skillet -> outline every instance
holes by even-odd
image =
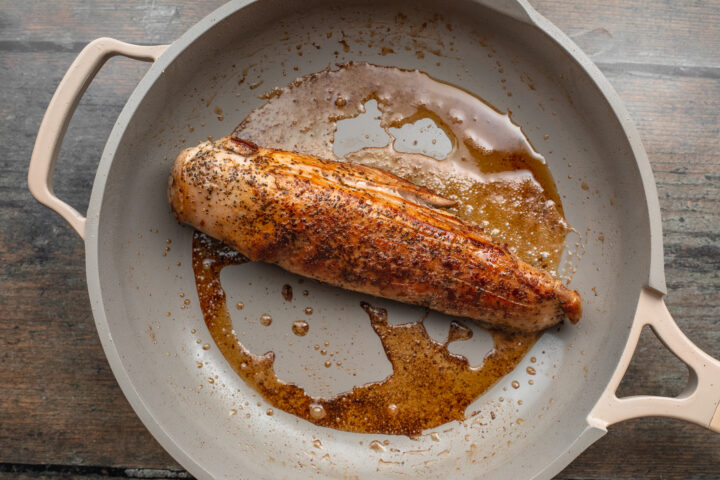
[[[382,2],[285,2],[263,0],[230,2],[205,18],[170,46],[135,46],[109,39],[97,39],[80,53],[58,88],[41,125],[30,166],[29,183],[33,196],[62,215],[85,240],[89,293],[99,334],[117,381],[142,420],[163,446],[198,478],[354,478],[398,477],[436,478],[452,471],[457,478],[551,478],[616,422],[640,416],[663,415],[687,420],[720,431],[720,364],[693,345],[677,327],[661,300],[665,291],[659,206],[648,160],[627,113],[603,75],[571,41],[523,1]],[[586,312],[580,325],[546,333],[521,364],[470,407],[474,410],[492,410],[496,418],[484,425],[465,422],[449,424],[418,438],[355,434],[320,428],[279,411],[266,416],[267,406],[234,374],[216,348],[203,349],[209,338],[196,300],[190,258],[191,234],[169,215],[164,189],[170,163],[180,149],[211,136],[221,137],[263,101],[251,85],[284,86],[296,75],[311,74],[339,61],[355,60],[419,70],[477,94],[501,110],[513,109],[513,118],[548,161],[563,199],[566,217],[581,236],[568,240],[567,251],[577,253],[571,286],[584,296]],[[74,107],[102,64],[114,54],[154,62],[125,106],[109,138],[98,169],[86,218],[53,195],[51,186],[54,161]],[[351,379],[319,369],[325,379],[313,383],[302,368],[303,350],[288,349],[279,359],[281,377],[321,391],[341,391],[361,380],[370,381],[387,374],[387,364],[362,312],[348,313],[361,296],[313,285],[313,308],[324,314],[325,339],[347,349],[346,365],[360,374]],[[643,396],[618,399],[614,393],[628,365],[642,327],[649,324],[668,347],[692,368],[688,389],[675,399]],[[385,56],[361,44],[363,33],[376,24],[393,26],[393,34],[411,36],[394,20],[400,11],[416,26],[440,13],[444,21],[423,34],[426,40],[453,37],[453,55],[445,54],[439,67],[434,55],[420,56],[400,48]],[[251,264],[228,271],[223,283],[243,287],[229,293],[230,301],[241,299],[257,316],[277,302],[275,293],[291,276],[270,266]],[[419,309],[388,303],[391,316],[401,321],[419,320]],[[254,330],[249,339],[257,349],[273,346],[267,331]],[[273,310],[274,325],[294,321],[293,310]],[[529,357],[540,359],[532,388],[526,387]],[[487,338],[478,333],[467,348],[484,354]],[[509,98],[500,85],[496,61],[505,65]],[[299,40],[319,45],[298,56],[294,49]],[[237,85],[242,71],[255,63],[251,81]],[[380,451],[367,448],[372,440],[388,441],[391,448]],[[337,31],[347,35],[348,51],[338,46]],[[356,330],[353,349],[345,344],[349,327]],[[220,123],[214,105],[227,107]],[[283,63],[299,68],[283,75]],[[512,381],[520,381],[522,389],[508,388]],[[531,76],[534,90],[522,82]],[[580,177],[591,186],[584,190]]]

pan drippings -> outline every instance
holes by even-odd
[[[554,181],[543,157],[535,151],[521,130],[507,114],[502,114],[477,97],[455,86],[435,80],[424,73],[362,63],[350,63],[333,70],[326,70],[304,77],[281,89],[275,89],[264,95],[268,102],[250,113],[232,134],[266,147],[306,153],[333,160],[345,160],[377,167],[429,188],[446,197],[458,200],[460,205],[449,210],[460,217],[484,227],[486,234],[528,263],[555,273],[569,228],[563,215],[561,203]],[[364,112],[368,100],[376,100],[381,113],[380,124],[389,138],[388,146],[363,148],[338,159],[332,150],[338,121],[355,117]],[[399,128],[425,118],[432,120],[450,139],[453,147],[447,157],[440,161],[426,155],[398,152],[393,147],[392,128]]]
[[[354,387],[351,391],[327,398],[311,397],[299,386],[284,382],[276,376],[273,366],[275,357],[273,351],[258,355],[249,351],[241,344],[233,326],[226,303],[225,293],[220,283],[220,272],[224,266],[242,264],[246,259],[227,246],[197,231],[193,240],[193,264],[200,303],[208,329],[218,348],[238,375],[275,407],[319,425],[352,432],[417,435],[423,430],[464,418],[466,407],[500,378],[510,372],[536,340],[537,334],[512,334],[493,332],[494,348],[479,368],[472,367],[464,357],[450,353],[447,347],[449,343],[469,338],[471,331],[459,322],[451,322],[446,343],[437,342],[428,335],[422,322],[394,325],[388,324],[386,311],[364,303],[359,306],[368,314],[373,329],[378,336],[394,372],[380,381]]]
[[[452,212],[483,227],[495,241],[505,244],[524,261],[555,273],[568,229],[554,182],[543,158],[535,152],[520,128],[480,99],[459,88],[435,80],[421,72],[363,64],[348,64],[296,80],[292,85],[266,93],[267,103],[249,114],[233,134],[268,147],[291,150],[336,160],[346,160],[382,168],[458,201]],[[385,311],[365,303],[356,307],[364,309],[394,371],[389,376],[332,397],[312,397],[297,385],[284,382],[275,375],[273,351],[261,355],[248,351],[239,341],[232,324],[220,278],[222,268],[247,261],[238,252],[198,232],[193,239],[193,266],[203,317],[216,344],[235,371],[273,406],[321,426],[356,432],[413,435],[453,420],[463,420],[467,406],[516,366],[540,335],[491,332],[495,346],[486,356],[481,366],[472,366],[464,357],[448,352],[448,343],[467,339],[473,333],[459,321],[448,324],[448,338],[443,344],[430,338],[422,322],[390,325]],[[364,148],[339,159],[333,154],[333,143],[338,121],[363,114],[365,102],[374,98],[381,113],[380,124],[390,139],[386,146]],[[453,150],[442,161],[417,153],[396,152],[390,130],[428,117],[448,135]],[[306,325],[292,329],[296,335],[305,335]]]

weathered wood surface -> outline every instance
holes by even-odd
[[[33,201],[26,187],[27,164],[41,116],[59,80],[78,51],[91,39],[105,35],[143,44],[169,43],[223,0],[166,1],[66,0],[53,2],[0,0],[0,141],[4,153],[0,158],[0,395],[0,477],[16,479],[41,478],[84,478],[183,477],[183,472],[145,430],[118,389],[96,336],[87,296],[82,242],[58,216]],[[720,358],[720,83],[720,2],[535,0],[532,4],[589,52],[622,96],[641,134],[655,172],[663,215],[666,269],[669,289],[667,302],[680,325],[697,344]],[[612,427],[607,435],[571,464],[558,479],[720,479],[720,437],[693,425],[664,419],[640,419]],[[96,163],[115,118],[147,66],[116,58],[104,68],[83,99],[68,132],[58,163],[55,192],[82,211],[86,208]],[[678,393],[687,379],[686,369],[646,334],[620,393]]]

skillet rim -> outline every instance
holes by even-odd
[[[231,0],[206,16],[190,28],[171,44],[156,62],[152,64],[131,95],[117,119],[104,148],[94,181],[88,208],[85,240],[87,284],[94,318],[103,349],[117,381],[136,414],[164,449],[196,478],[212,478],[207,470],[198,463],[190,452],[182,448],[155,417],[135,387],[111,335],[105,309],[100,281],[99,236],[100,215],[108,177],[116,153],[128,125],[132,121],[138,107],[156,82],[165,74],[165,70],[193,43],[219,23],[249,5],[263,0]],[[666,294],[660,210],[656,187],[649,160],[638,133],[621,99],[602,72],[576,44],[557,27],[541,15],[525,0],[504,0],[498,3],[491,0],[463,0],[493,9],[538,28],[570,56],[569,60],[577,63],[596,86],[615,115],[628,141],[640,175],[648,214],[650,242],[649,254],[650,258],[647,286],[662,294]],[[551,478],[576,458],[579,454],[605,434],[607,430],[591,426],[586,420],[585,429],[555,459],[550,459],[530,477],[534,479]],[[620,362],[619,356],[612,367],[613,373]],[[629,329],[622,348],[627,348]],[[589,406],[588,413],[592,411],[594,404]]]

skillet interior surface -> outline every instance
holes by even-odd
[[[122,114],[106,148],[93,191],[88,219],[88,276],[99,334],[120,384],[142,418],[163,445],[197,476],[224,478],[370,478],[378,475],[436,478],[452,470],[454,478],[530,478],[561,453],[588,427],[585,418],[612,374],[627,337],[640,290],[647,283],[650,260],[649,219],[641,180],[629,142],[611,108],[586,73],[540,30],[468,1],[437,7],[386,2],[361,6],[324,7],[319,1],[294,12],[285,2],[263,1],[229,14],[243,3],[230,4],[216,12],[207,31],[201,23],[188,32],[145,77]],[[566,269],[576,269],[570,285],[584,297],[585,312],[580,324],[546,332],[521,364],[469,408],[486,412],[483,422],[448,423],[417,438],[349,433],[320,428],[278,410],[268,417],[266,404],[236,376],[213,344],[198,305],[191,264],[191,230],[177,224],[169,210],[164,189],[172,160],[183,147],[228,134],[252,109],[264,103],[259,93],[288,84],[296,77],[351,60],[415,69],[473,92],[501,111],[512,110],[512,117],[547,160],[563,199],[566,216],[577,233],[568,237]],[[356,373],[355,378],[322,368],[322,362],[307,363],[307,348],[289,348],[286,333],[299,312],[278,304],[280,285],[297,283],[299,278],[270,266],[250,264],[223,273],[230,304],[242,299],[248,315],[272,313],[275,330],[248,327],[248,344],[257,352],[276,351],[280,379],[295,381],[316,393],[340,392],[357,383],[382,379],[391,370],[365,315],[356,305],[365,297],[310,283],[321,338],[343,350],[345,369]],[[367,33],[377,24],[389,27],[394,53],[381,54],[381,47],[368,47]],[[424,311],[390,302],[375,302],[388,308],[392,322],[419,320]],[[487,350],[487,336],[475,328],[474,351],[463,349],[477,363]],[[525,372],[531,356],[538,358],[532,387]],[[423,42],[424,56],[403,47],[411,41]],[[384,452],[367,448],[372,440],[390,441]],[[399,12],[408,18],[402,25],[397,22]],[[298,56],[296,44],[309,45]],[[320,339],[308,335],[306,347]],[[518,390],[509,386],[515,379],[522,385]],[[349,48],[347,52],[338,41],[344,37]],[[223,109],[223,120],[218,120],[217,105]]]

